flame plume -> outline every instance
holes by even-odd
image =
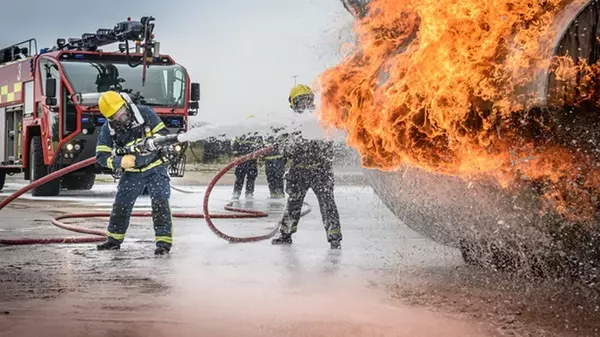
[[[540,68],[552,72],[555,80],[565,84],[557,88],[578,88],[554,93],[560,100],[547,102],[559,110],[566,105],[598,104],[592,100],[599,67],[566,57],[551,57],[557,33],[552,20],[574,0],[372,0],[366,16],[354,24],[358,42],[351,54],[338,65],[324,72],[320,77],[322,97],[319,118],[324,125],[345,129],[348,133],[348,143],[359,151],[364,167],[392,171],[405,164],[434,172],[472,178],[481,175],[493,176],[504,187],[514,187],[526,181],[536,180],[539,188],[556,211],[577,216],[589,216],[596,207],[594,195],[600,192],[600,176],[595,164],[596,158],[588,150],[566,146],[560,138],[562,125],[555,112],[537,109],[540,97],[527,89],[540,78]]]

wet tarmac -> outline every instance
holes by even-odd
[[[94,244],[19,246],[0,247],[2,266],[0,270],[0,336],[335,336],[494,336],[517,335],[548,336],[593,336],[597,333],[591,319],[565,328],[561,316],[555,324],[542,324],[532,308],[532,315],[518,315],[501,309],[510,307],[496,289],[490,305],[485,305],[486,290],[504,283],[492,281],[501,277],[473,271],[464,266],[458,251],[435,244],[402,225],[377,198],[370,187],[345,185],[336,188],[336,199],[340,213],[344,237],[342,250],[329,250],[314,194],[309,193],[306,200],[314,208],[301,222],[293,245],[288,247],[273,246],[268,242],[230,244],[216,237],[201,219],[175,219],[173,250],[169,257],[155,257],[151,219],[134,218],[121,251],[97,252]],[[115,183],[100,183],[91,191],[67,191],[56,198],[34,198],[27,194],[1,213],[0,237],[76,235],[54,227],[48,221],[51,215],[66,212],[109,211],[112,203]],[[283,201],[268,201],[266,185],[258,185],[253,203],[241,200],[243,206],[269,211],[269,218],[252,220],[216,220],[217,225],[229,234],[244,236],[265,233],[274,227],[284,208]],[[172,191],[172,207],[175,212],[199,212],[204,188],[187,184],[181,187],[197,193],[188,194]],[[219,213],[231,195],[231,186],[216,186],[210,208]],[[11,180],[1,195],[6,195],[23,185],[20,181]],[[105,219],[84,221],[89,228],[106,228]],[[141,196],[136,206],[141,210],[149,210],[149,197]],[[462,281],[474,276],[480,281],[465,285]],[[469,308],[463,304],[465,300],[474,302]]]

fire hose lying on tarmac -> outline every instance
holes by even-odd
[[[232,213],[224,213],[210,214],[209,209],[209,201],[212,190],[218,181],[232,168],[242,163],[265,155],[272,151],[274,147],[266,147],[232,161],[217,173],[209,183],[206,189],[203,201],[203,213],[185,213],[175,212],[171,215],[176,218],[188,218],[205,219],[210,229],[219,237],[231,243],[254,242],[268,239],[274,236],[279,229],[279,224],[267,234],[247,237],[234,237],[223,232],[216,227],[212,219],[237,219],[260,218],[268,217],[267,213],[262,211],[239,208],[233,206],[233,202],[228,203],[223,209]],[[0,239],[0,244],[9,245],[52,244],[61,243],[80,243],[101,242],[106,240],[106,231],[86,228],[61,222],[61,220],[70,219],[109,217],[111,212],[91,212],[62,215],[51,220],[52,224],[57,227],[74,232],[93,235],[89,237],[28,238]],[[38,186],[77,170],[95,164],[97,158],[91,158],[52,173],[27,185],[10,195],[0,202],[0,210],[25,193]],[[146,150],[161,148],[181,142],[182,133],[178,135],[170,135],[154,139],[148,139],[142,143],[135,144],[128,148],[119,149],[118,154],[122,155],[132,153],[142,153]],[[131,217],[152,217],[152,212],[133,212]],[[302,212],[301,217],[307,214],[312,210],[308,208]],[[185,193],[194,193],[183,190],[174,189]]]

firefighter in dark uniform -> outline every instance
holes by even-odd
[[[252,199],[255,187],[255,182],[258,175],[258,163],[256,158],[242,163],[236,166],[235,173],[235,179],[233,195],[233,199],[239,199],[244,184],[244,180],[246,180],[245,198]],[[235,138],[232,147],[232,152],[237,157],[246,155],[262,148],[262,139],[255,135],[246,135]]]
[[[284,190],[284,177],[286,160],[281,152],[280,152],[276,146],[276,150],[264,157],[265,167],[265,172],[270,192],[271,199],[281,199],[285,197]],[[278,142],[275,136],[272,135],[267,138],[267,143],[270,145],[274,145]],[[278,133],[280,129],[274,129],[273,132]]]
[[[342,234],[338,210],[334,197],[333,155],[334,156],[333,142],[320,140],[310,140],[303,138],[300,132],[293,132],[280,146],[285,156],[290,162],[290,168],[286,176],[286,190],[289,195],[285,212],[281,221],[280,236],[272,240],[272,244],[292,244],[292,234],[296,232],[301,215],[302,204],[308,190],[312,189],[317,197],[327,239],[332,249],[341,249]],[[300,84],[292,89],[289,98],[290,107],[297,113],[301,113],[314,109],[314,94],[308,86]]]
[[[134,104],[127,94],[122,94],[112,91],[102,93],[98,103],[100,111],[108,120],[101,128],[97,143],[96,152],[97,162],[102,166],[113,170],[122,172],[111,214],[107,232],[108,240],[97,246],[98,250],[114,250],[119,249],[128,228],[133,207],[139,195],[147,188],[151,199],[152,213],[156,244],[155,255],[169,254],[172,244],[172,217],[169,203],[170,195],[170,177],[168,171],[168,161],[161,150],[155,150],[148,153],[129,154],[123,156],[115,154],[115,149],[130,146],[149,137],[155,138],[164,136],[170,133],[157,114],[148,106]]]

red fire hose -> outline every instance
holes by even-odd
[[[231,169],[243,162],[260,157],[271,151],[273,147],[267,147],[234,160],[221,170],[217,174],[209,183],[204,196],[203,213],[172,213],[174,218],[204,218],[211,230],[219,237],[232,243],[251,242],[269,239],[277,233],[279,225],[270,232],[264,235],[245,237],[233,237],[219,230],[212,221],[213,218],[228,219],[259,218],[268,217],[266,212],[232,207],[233,202],[227,204],[224,209],[233,213],[226,213],[210,214],[208,208],[210,196],[213,188],[223,175]],[[110,217],[110,212],[96,212],[94,213],[81,213],[64,215],[52,219],[52,224],[60,228],[74,232],[93,235],[93,237],[34,238],[0,239],[0,244],[9,245],[19,245],[65,243],[81,243],[100,242],[106,240],[106,232],[63,223],[59,221],[64,219],[83,218]],[[17,198],[35,187],[87,166],[95,164],[96,158],[90,158],[57,171],[37,180],[15,192],[0,202],[0,210]],[[132,217],[152,217],[152,212],[133,212]],[[310,210],[302,212],[303,216],[310,212]]]

